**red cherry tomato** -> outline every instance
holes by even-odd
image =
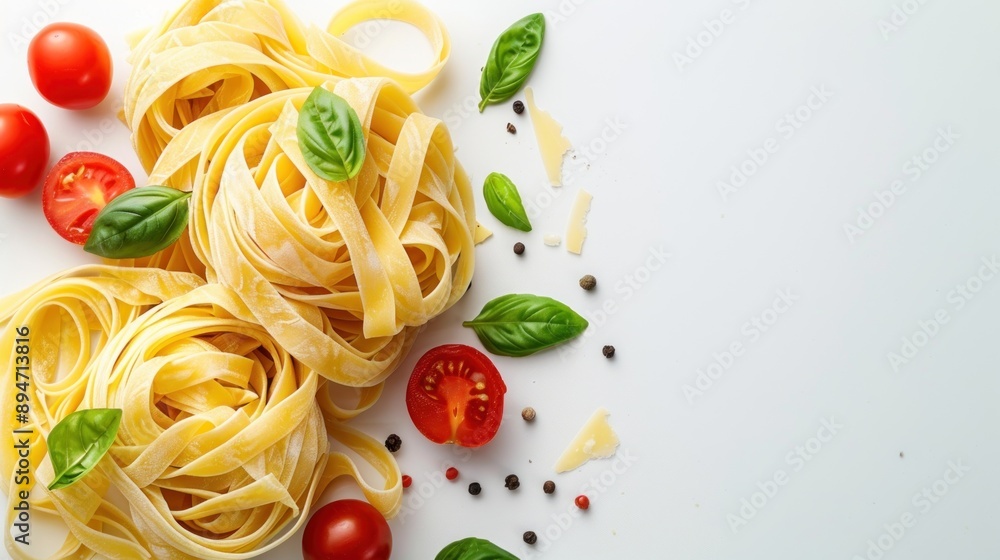
[[[40,182],[48,163],[50,147],[46,130],[36,115],[25,107],[14,104],[0,104],[0,197],[15,198],[29,194]]]
[[[392,538],[389,526],[382,514],[365,501],[350,499],[333,501],[315,512],[306,525],[303,535],[302,547],[304,560],[388,560],[392,549]]]
[[[406,404],[411,419],[422,434],[435,443],[455,443],[464,447],[479,447],[489,442],[496,434],[501,423],[506,387],[499,373],[487,356],[475,349],[465,345],[454,344],[439,346],[430,350],[419,359],[410,377],[406,393]]]
[[[101,37],[90,28],[75,23],[57,22],[44,27],[30,42],[28,50],[29,74],[36,89],[50,103],[66,109],[87,109],[98,105],[106,96],[110,89],[112,76],[112,61],[107,45]]]
[[[71,152],[56,163],[46,178],[42,196],[43,212],[54,231],[70,242],[82,245],[86,242],[98,213],[106,204],[119,195],[135,187],[134,178],[122,164],[105,155],[91,152]]]

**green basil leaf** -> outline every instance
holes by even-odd
[[[49,457],[56,477],[48,488],[52,490],[67,487],[80,479],[94,468],[114,443],[120,425],[122,409],[88,409],[74,412],[64,418],[50,432],[46,441]]]
[[[144,257],[158,252],[170,246],[183,234],[187,226],[189,211],[188,199],[192,194],[163,186],[148,186],[133,189],[116,197],[103,208],[96,218],[84,248],[88,252],[107,258],[119,259]]]
[[[517,188],[509,178],[503,174],[494,172],[488,175],[484,184],[484,197],[489,211],[501,222],[506,225],[525,232],[530,232],[532,227],[527,216]]]
[[[470,537],[453,542],[448,545],[437,554],[434,560],[519,560],[517,557],[487,540]]]
[[[488,351],[498,355],[519,357],[526,356],[567,341],[583,333],[589,322],[566,305],[548,297],[525,294],[511,294],[496,298],[487,303],[475,319],[463,322],[463,326],[472,328]]]
[[[503,32],[495,41],[481,75],[479,112],[482,112],[487,104],[501,102],[513,96],[524,83],[532,70],[539,55],[544,37],[545,23],[543,14],[535,13],[518,20]]]
[[[299,113],[297,128],[297,137],[301,151],[305,160],[314,173],[327,181],[345,181],[356,176],[364,164],[366,147],[362,125],[356,112],[343,98],[320,87],[316,87],[307,98]]]

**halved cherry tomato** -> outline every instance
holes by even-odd
[[[353,499],[342,499],[327,504],[315,512],[307,523],[303,534],[302,549],[304,560],[389,560],[392,548],[392,536],[389,526],[382,514],[367,502]]]
[[[422,434],[435,443],[455,443],[464,447],[479,447],[489,442],[497,434],[502,418],[506,387],[498,371],[488,357],[474,348],[465,345],[454,344],[439,346],[430,350],[419,359],[409,380],[406,395],[407,408],[412,421]]]
[[[41,181],[48,163],[50,147],[47,132],[38,117],[30,110],[22,106],[14,104],[0,104],[0,196],[10,198],[22,197],[32,191]]]
[[[28,48],[28,63],[31,80],[38,92],[49,102],[66,109],[87,109],[98,105],[106,96],[110,89],[112,78],[112,61],[107,45],[93,29],[75,23],[57,22],[44,27],[31,41]]]
[[[54,231],[70,242],[82,245],[86,242],[98,213],[114,198],[135,186],[133,177],[122,164],[105,155],[91,152],[71,152],[58,161],[47,176],[43,191],[43,212]]]

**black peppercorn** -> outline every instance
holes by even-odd
[[[595,288],[597,283],[596,278],[592,275],[588,275],[583,276],[579,281],[579,284],[582,289],[589,291]]]
[[[524,542],[530,545],[534,545],[537,541],[537,535],[532,531],[526,531],[523,535]]]
[[[513,103],[513,109],[516,114],[522,114],[524,110],[524,104],[522,101],[518,100]]]
[[[543,489],[544,493],[549,494],[554,493],[556,486],[554,482],[548,479],[543,485]]]
[[[481,486],[478,482],[474,482],[469,484],[468,490],[471,495],[479,495],[481,492]]]
[[[525,421],[530,422],[534,421],[536,414],[535,410],[531,407],[525,407],[522,411],[522,417]]]
[[[512,134],[516,134],[516,127],[511,123],[507,123],[506,128],[507,132]]]
[[[524,243],[518,242],[513,245],[513,250],[515,254],[520,255],[524,253],[525,249]]]
[[[615,347],[611,345],[606,345],[602,348],[602,352],[605,357],[609,359],[615,355]]]
[[[519,487],[520,483],[518,477],[514,474],[509,474],[505,479],[505,487],[510,490],[515,490]]]
[[[400,437],[395,434],[390,434],[385,441],[385,445],[388,450],[393,453],[397,452],[401,447],[402,441]]]

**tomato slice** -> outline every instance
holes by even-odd
[[[58,161],[46,177],[43,193],[43,212],[54,231],[70,242],[83,245],[90,233],[97,214],[115,197],[135,187],[134,178],[121,163],[105,155],[91,152],[71,152]]]
[[[464,345],[453,344],[439,346],[430,350],[419,359],[409,380],[406,395],[407,408],[412,421],[422,434],[435,443],[455,443],[464,447],[479,447],[489,442],[497,434],[502,418],[506,387],[497,369],[488,357],[474,348]]]

